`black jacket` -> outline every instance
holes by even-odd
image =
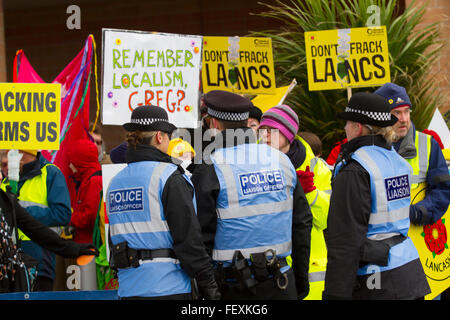
[[[83,245],[67,240],[61,238],[52,230],[34,218],[22,207],[18,203],[11,194],[9,195],[0,189],[0,215],[2,234],[2,241],[5,240],[11,245],[15,241],[16,245],[14,248],[5,246],[1,248],[0,266],[6,266],[12,252],[20,252],[20,243],[17,237],[19,227],[30,239],[42,247],[61,256],[74,258],[82,254],[82,249],[86,249],[89,245],[83,244]],[[28,291],[29,289],[26,284],[26,279],[24,273],[24,268],[18,265],[23,262],[27,263],[34,260],[22,253],[15,256],[10,262],[14,261],[13,266],[16,270],[14,280],[9,274],[9,279],[2,277],[0,284],[0,292]]]
[[[294,201],[292,235],[292,253],[293,269],[297,286],[298,296],[302,298],[308,294],[309,290],[308,276],[310,247],[310,237],[312,225],[312,215],[301,185],[298,182],[293,195]],[[209,253],[211,253],[214,246],[214,241],[217,223],[216,202],[220,189],[220,184],[212,164],[203,163],[196,166],[192,178],[195,188],[197,203],[198,217],[202,230],[203,241]],[[232,131],[221,131],[213,142],[215,145],[215,149],[223,148],[226,141],[233,141],[227,139]],[[250,143],[255,141],[249,134],[244,141],[240,141],[234,140],[234,145],[241,143]],[[244,131],[253,129],[247,128],[243,128]]]
[[[353,139],[342,146],[342,157],[347,163],[332,180],[332,194],[330,200],[330,208],[328,216],[328,240],[327,244],[328,254],[328,261],[325,282],[324,299],[397,299],[401,298],[410,299],[418,298],[427,294],[427,283],[419,259],[415,260],[401,267],[392,270],[381,272],[381,290],[372,290],[367,287],[367,276],[357,276],[357,271],[360,265],[361,250],[367,236],[369,218],[371,211],[371,200],[370,175],[358,162],[351,159],[351,154],[362,146],[375,145],[387,149],[391,148],[382,136],[363,136]]]
[[[185,179],[182,175],[184,171],[182,167],[178,165],[178,170],[173,173],[167,180],[163,189],[162,198],[163,210],[173,241],[173,249],[184,271],[192,278],[196,278],[200,285],[214,279],[214,275],[210,258],[206,252],[201,239],[201,230],[197,219],[193,201],[194,191],[192,187]],[[126,159],[127,163],[142,161],[152,161],[173,163],[171,157],[152,146],[137,145],[136,150],[128,148],[126,155]]]

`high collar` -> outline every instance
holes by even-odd
[[[252,128],[245,127],[241,127],[243,128],[229,129],[223,130],[216,135],[213,139],[212,143],[214,143],[215,149],[217,149],[236,146],[242,144],[256,143],[256,136]]]
[[[290,146],[289,150],[286,154],[289,158],[294,167],[294,168],[298,168],[302,165],[305,160],[306,156],[306,150],[304,146],[299,139],[295,139],[294,140]]]
[[[342,157],[348,160],[352,153],[362,147],[367,146],[376,146],[384,148],[390,150],[392,146],[380,135],[369,135],[365,136],[362,136],[355,138],[348,142],[342,145]]]
[[[184,169],[180,166],[181,162],[176,159],[174,159],[167,154],[161,151],[155,147],[147,145],[137,144],[135,149],[131,148],[127,148],[126,155],[126,162],[129,163],[144,161],[152,161],[170,163],[177,165],[180,171],[184,174]]]
[[[253,129],[246,127],[242,127],[242,128],[222,130],[213,137],[211,142],[204,148],[203,153],[203,157],[202,161],[206,163],[210,162],[210,156],[217,150],[221,149],[228,148],[240,145],[245,144],[257,143],[256,136]]]

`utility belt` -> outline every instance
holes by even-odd
[[[226,280],[236,280],[239,284],[241,288],[255,294],[255,286],[260,283],[272,278],[277,286],[282,290],[286,289],[288,285],[288,279],[286,274],[281,272],[281,268],[288,266],[287,262],[285,258],[277,258],[275,250],[269,249],[263,252],[250,254],[251,265],[249,264],[247,259],[243,256],[242,252],[238,250],[234,252],[231,266],[225,268],[220,262],[216,270],[216,280],[221,284]],[[271,255],[270,260],[268,257]]]
[[[360,267],[364,266],[368,264],[372,264],[382,266],[387,266],[388,264],[389,252],[392,247],[402,242],[408,238],[400,234],[395,236],[381,240],[376,240],[366,239],[361,251]]]
[[[175,252],[171,249],[157,249],[153,250],[147,249],[133,249],[129,247],[126,241],[125,241],[112,246],[111,250],[112,256],[111,267],[116,268],[128,268],[132,267],[135,268],[141,265],[139,261],[152,260],[155,258],[169,258],[176,259]]]

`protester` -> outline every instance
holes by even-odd
[[[19,204],[26,209],[29,214],[45,225],[51,227],[64,226],[69,223],[71,215],[70,196],[64,176],[56,166],[48,162],[42,157],[40,153],[34,150],[19,150],[23,155],[20,164],[20,178],[18,184],[18,196]],[[31,240],[27,234],[19,230],[19,238],[22,242],[23,251],[31,256],[39,262],[38,269],[38,274],[35,285],[34,291],[51,291],[53,287],[53,281],[55,274],[55,255],[47,250],[42,248]],[[4,178],[1,185],[1,189],[5,191],[7,187],[10,183],[8,178]]]
[[[32,279],[30,279],[33,267],[33,258],[29,257],[21,251],[20,242],[18,236],[19,232],[19,228],[30,237],[32,241],[36,243],[40,246],[54,253],[73,258],[83,255],[98,255],[98,252],[92,244],[80,244],[60,238],[55,232],[34,218],[22,207],[18,203],[15,196],[0,189],[0,243],[2,243],[0,250],[0,293],[15,292],[27,292],[31,291],[31,287]]]
[[[190,278],[196,278],[200,296],[206,299],[219,299],[220,295],[214,276],[212,266],[201,239],[200,230],[193,201],[194,191],[189,179],[183,174],[185,170],[173,163],[167,152],[171,133],[177,128],[168,121],[168,116],[165,110],[156,106],[142,106],[136,108],[132,113],[130,122],[123,125],[127,133],[128,150],[126,156],[128,165],[113,178],[108,189],[106,198],[109,220],[113,266],[117,267],[119,284],[118,295],[123,299],[143,298],[156,299],[190,299],[192,290]]]
[[[328,260],[323,299],[419,299],[431,292],[428,284],[416,249],[412,241],[407,235],[409,227],[410,184],[412,176],[411,166],[390,146],[395,133],[391,126],[398,120],[390,112],[389,105],[385,99],[373,93],[356,93],[351,98],[345,111],[337,116],[347,121],[345,127],[348,142],[342,146],[343,160],[335,166],[328,220]]]
[[[254,131],[247,127],[249,113],[252,103],[247,99],[236,94],[218,90],[213,90],[204,95],[204,101],[211,119],[210,125],[219,132],[213,141],[204,151],[204,161],[195,168],[192,178],[195,188],[199,218],[205,244],[211,255],[215,265],[217,278],[221,288],[223,299],[296,299],[305,297],[308,293],[308,264],[310,248],[311,213],[302,189],[297,182],[295,170],[287,157],[278,151],[263,144],[257,144]],[[286,257],[292,253],[292,270],[287,263]],[[265,181],[258,183],[257,177]],[[272,178],[276,177],[277,184]]]
[[[77,140],[68,152],[68,157],[73,174],[72,176],[76,183],[76,197],[74,202],[72,202],[72,213],[70,225],[74,227],[74,232],[73,241],[80,243],[93,243],[92,235],[101,198],[102,184],[102,174],[100,164],[98,160],[98,155],[96,145],[86,138],[81,140]]]
[[[105,148],[105,144],[103,138],[103,129],[100,123],[96,123],[94,129],[94,122],[90,122],[89,129],[90,136],[91,136],[97,148],[98,152],[98,161],[102,164],[110,164],[111,160],[108,154],[106,153]]]
[[[446,211],[450,202],[450,178],[447,167],[446,162],[438,142],[429,135],[417,131],[410,118],[410,114],[412,109],[412,104],[406,92],[405,88],[392,83],[387,83],[374,92],[384,98],[389,102],[391,113],[396,116],[399,120],[394,126],[394,128],[397,138],[393,145],[395,149],[413,168],[413,175],[411,183],[411,194],[412,204],[410,207],[410,220],[416,225],[421,225],[432,224],[439,220]]]
[[[287,105],[280,105],[270,109],[263,114],[260,125],[261,141],[278,149],[286,154],[296,169],[296,173],[311,208],[313,219],[313,226],[311,232],[311,249],[309,269],[310,294],[304,299],[321,299],[322,293],[324,286],[324,280],[327,261],[327,250],[323,231],[327,228],[327,220],[331,187],[331,172],[324,162],[318,161],[309,144],[300,136],[296,135],[299,127],[299,122],[297,114]]]

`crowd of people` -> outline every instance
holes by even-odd
[[[7,155],[2,156],[2,181],[0,195],[1,216],[9,223],[1,225],[4,239],[13,240],[9,250],[3,251],[0,266],[1,292],[63,290],[64,279],[55,282],[55,273],[64,273],[65,267],[81,254],[99,254],[106,242],[110,250],[109,267],[117,274],[119,298],[124,299],[284,299],[423,299],[430,291],[416,248],[408,235],[410,224],[421,225],[433,224],[443,216],[450,204],[450,175],[439,139],[416,130],[409,116],[413,106],[404,88],[388,82],[373,93],[366,92],[354,94],[339,117],[345,121],[346,138],[324,161],[321,141],[314,133],[301,131],[299,115],[286,104],[275,106],[263,112],[248,99],[238,94],[217,90],[206,93],[201,100],[202,131],[204,139],[201,146],[193,146],[186,137],[176,136],[177,129],[169,120],[166,110],[155,106],[140,106],[133,110],[130,121],[122,126],[127,131],[125,141],[104,155],[102,131],[92,131],[92,139],[79,140],[67,154],[72,174],[68,177],[34,150],[22,150],[21,171],[16,194],[11,192],[7,172]],[[107,189],[102,191],[102,175],[100,163],[127,163],[126,167],[113,177]],[[109,231],[98,244],[94,236],[101,211],[104,194]],[[20,266],[27,273],[20,282],[11,280]],[[368,280],[375,272],[379,277],[379,287],[373,287]],[[28,288],[23,285],[24,279],[28,280]]]

